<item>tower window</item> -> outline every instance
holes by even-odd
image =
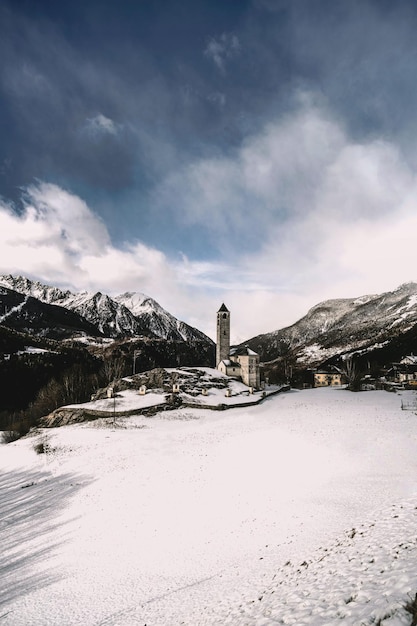
[[[227,318],[227,314],[225,313],[223,313],[223,319],[226,319]]]

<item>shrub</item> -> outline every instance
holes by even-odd
[[[412,618],[412,622],[411,622],[410,626],[417,626],[417,592],[415,596],[415,597],[408,602],[407,603],[404,607],[408,614],[409,613]]]
[[[42,454],[46,453],[46,448],[45,441],[41,440],[43,441],[37,442],[39,443],[34,444],[33,448],[36,453],[38,454]]]

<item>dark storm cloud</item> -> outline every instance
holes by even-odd
[[[357,134],[370,133],[391,136],[402,132],[405,123],[414,119],[415,106],[417,102],[417,84],[415,78],[417,67],[417,44],[415,36],[417,24],[417,4],[403,0],[396,2],[377,1],[367,2],[355,0],[351,2],[327,0],[319,3],[295,2],[293,6],[293,47],[298,74],[310,88],[320,89],[335,109],[339,111],[350,127]]]
[[[107,76],[107,72],[93,61],[82,56],[75,46],[68,43],[53,23],[47,20],[35,21],[3,7],[1,18],[2,30],[1,44],[1,115],[4,120],[2,149],[2,159],[8,159],[11,163],[8,179],[10,185],[25,185],[35,177],[41,178],[54,176],[85,180],[91,184],[111,189],[131,183],[133,163],[133,146],[121,127],[120,132],[97,137],[81,132],[87,119],[103,112],[110,116],[118,114],[118,108],[111,90],[112,77]]]
[[[250,2],[203,1],[101,2],[96,1],[63,3],[45,0],[28,1],[5,2],[0,12],[0,121],[2,137],[0,148],[0,195],[10,199],[17,195],[16,189],[38,179],[54,182],[79,193],[111,222],[111,204],[118,200],[117,228],[122,229],[119,213],[123,210],[133,220],[125,229],[126,235],[140,227],[142,235],[157,244],[177,246],[184,234],[174,226],[185,227],[175,198],[169,198],[169,207],[151,205],[152,191],[175,171],[201,159],[235,155],[246,142],[298,106],[300,93],[309,92],[324,100],[335,119],[340,119],[353,138],[378,137],[393,139],[412,151],[416,129],[414,111],[417,104],[417,86],[413,79],[417,67],[415,38],[417,5],[403,0],[394,3],[383,0],[254,0]],[[188,238],[194,250],[203,249],[204,234]]]
[[[233,76],[230,92],[241,90],[244,113],[256,125],[255,117],[263,123],[294,107],[294,93],[300,90],[310,91],[325,97],[331,110],[338,115],[356,136],[370,135],[395,136],[407,143],[409,135],[408,123],[416,131],[414,111],[417,103],[417,41],[415,35],[417,24],[417,4],[410,0],[389,1],[383,0],[322,0],[318,1],[294,0],[254,0],[252,11],[245,16],[236,32],[240,44],[239,69]]]
[[[18,189],[37,179],[49,180],[83,193],[90,199],[99,193],[119,194],[131,189],[133,194],[143,196],[158,177],[180,160],[201,151],[210,142],[223,145],[240,140],[241,134],[230,110],[224,112],[227,97],[214,69],[211,76],[202,76],[210,63],[204,56],[204,45],[216,34],[217,16],[222,15],[222,27],[228,27],[230,18],[227,11],[210,9],[206,3],[123,3],[116,7],[113,2],[61,3],[46,2],[6,2],[0,11],[0,114],[2,137],[0,149],[0,196],[16,199],[20,193]],[[86,133],[88,121],[100,116],[110,119],[117,132]]]
[[[107,203],[114,193],[131,199],[139,213],[144,214],[143,201],[148,187],[180,161],[205,151],[208,145],[223,146],[241,140],[240,118],[234,121],[232,97],[228,102],[223,81],[204,54],[204,48],[217,33],[217,18],[221,16],[221,27],[227,29],[233,22],[233,12],[212,8],[206,3],[141,3],[125,2],[116,7],[112,2],[61,3],[45,2],[4,3],[0,17],[0,115],[2,135],[0,150],[0,194],[7,198],[18,199],[21,188],[37,179],[54,182],[81,193],[100,210],[100,198],[107,191]],[[111,121],[115,132],[91,132],[87,122],[101,117]]]

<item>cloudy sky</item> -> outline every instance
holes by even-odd
[[[224,301],[232,313],[234,342],[293,323],[321,300],[384,292],[417,277],[417,2],[411,0],[121,0],[0,0],[0,273],[22,274],[58,286],[117,294],[128,290],[146,292],[176,316],[214,336],[216,311]]]

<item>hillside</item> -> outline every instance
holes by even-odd
[[[283,329],[253,337],[244,343],[260,354],[263,361],[272,361],[284,355],[291,354],[298,364],[304,366],[314,366],[333,357],[359,350],[366,352],[370,352],[394,342],[400,343],[401,339],[411,336],[417,323],[417,283],[408,283],[402,285],[392,292],[375,295],[368,295],[357,298],[330,300],[317,304],[302,318],[294,324]],[[405,342],[404,350],[410,349]]]
[[[86,336],[98,337],[103,336],[98,328],[77,312],[55,305],[45,303],[34,297],[26,295],[0,285],[0,325],[28,334],[53,339],[65,339]]]

